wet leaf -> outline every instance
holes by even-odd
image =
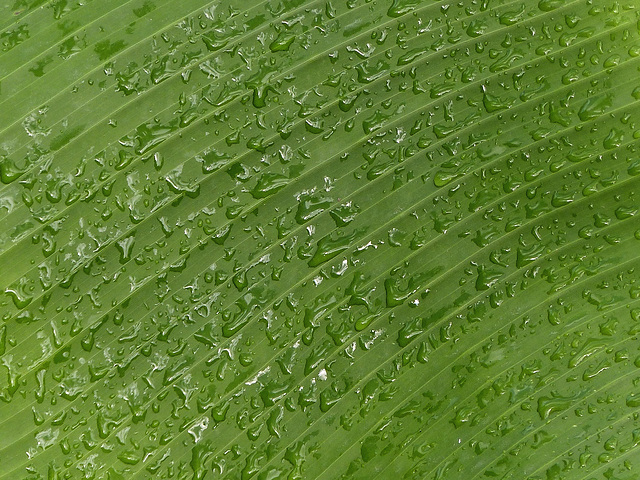
[[[372,1],[151,0],[113,1],[18,0],[0,5],[0,480],[242,479],[430,479],[636,479],[640,473],[640,396],[638,385],[640,318],[640,4],[608,0]]]

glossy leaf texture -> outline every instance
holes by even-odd
[[[153,479],[582,480],[640,479],[640,3],[636,0],[266,0],[8,0],[0,9],[0,480]]]

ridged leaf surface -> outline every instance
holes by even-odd
[[[640,3],[636,0],[425,0],[180,0],[8,0],[0,9],[0,480],[142,479],[583,480],[640,479]]]

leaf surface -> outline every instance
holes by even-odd
[[[639,443],[640,226],[639,222],[640,18],[638,2],[602,0],[376,1],[111,1],[20,0],[0,6],[0,368],[0,478],[4,479],[472,479],[640,479]]]

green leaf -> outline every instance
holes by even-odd
[[[640,15],[638,2],[604,0],[376,1],[142,0],[118,1],[15,0],[0,8],[0,479],[430,479],[639,479],[640,192]]]

